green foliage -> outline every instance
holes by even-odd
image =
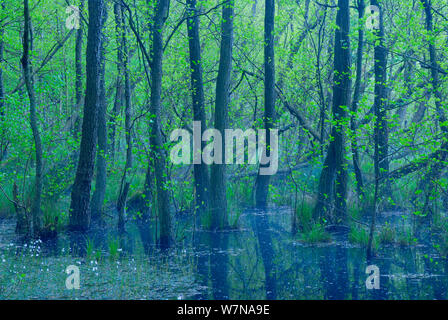
[[[118,238],[112,238],[108,240],[109,258],[114,261],[117,260],[120,256],[120,239]]]
[[[239,206],[243,205],[248,206],[252,205],[252,187],[253,179],[246,177],[246,178],[235,180],[237,181],[231,182],[229,181],[227,188],[227,198],[229,203],[234,205]]]
[[[93,240],[88,238],[86,240],[86,258],[88,261],[92,261],[94,259],[95,255],[95,245]]]
[[[278,206],[284,206],[291,205],[292,200],[292,196],[293,197],[287,184],[282,183],[277,186],[272,184],[270,185],[269,190],[270,200],[275,204]]]
[[[313,244],[325,242],[330,242],[331,240],[331,236],[327,231],[326,233],[325,228],[322,224],[317,223],[312,226],[310,231],[302,233],[301,236],[302,241],[306,242],[307,243]]]
[[[67,226],[68,220],[68,215],[67,213],[69,209],[68,207],[69,205],[67,201],[63,202],[62,201],[56,202],[52,202],[46,201],[43,205],[42,210],[44,214],[43,225],[44,229],[51,231],[61,231],[66,224]]]
[[[9,218],[13,216],[14,216],[15,208],[14,210],[14,206],[0,191],[0,218]],[[10,190],[10,188],[6,186],[6,190]]]
[[[441,240],[440,244],[437,249],[438,249],[439,252],[443,257],[448,258],[448,233],[444,233],[441,238]]]
[[[400,231],[397,236],[396,239],[397,244],[401,246],[408,246],[416,243],[416,239],[413,235],[412,230],[410,227],[407,227]]]
[[[349,237],[349,241],[354,244],[358,244],[367,247],[369,238],[369,232],[366,228],[357,226],[352,226],[350,230]]]
[[[396,236],[396,232],[394,228],[389,223],[385,223],[387,224],[383,227],[381,229],[378,236],[379,242],[383,244],[391,244],[395,243]]]
[[[313,208],[312,204],[309,203],[304,201],[296,210],[297,226],[302,232],[310,232],[313,226],[313,218],[312,216]]]

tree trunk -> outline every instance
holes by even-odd
[[[75,180],[72,190],[70,210],[70,219],[69,226],[71,230],[87,231],[90,225],[90,213],[89,209],[91,186],[94,169],[96,151],[97,133],[98,110],[100,107],[100,93],[102,50],[102,38],[103,16],[105,9],[104,0],[88,0],[89,22],[86,57],[86,88],[80,152]]]
[[[0,26],[0,121],[3,121],[4,113],[4,108],[5,90],[4,85],[3,70],[4,48],[4,32],[5,30],[3,26]],[[3,0],[0,5],[3,11],[4,9],[5,11],[5,4]],[[2,159],[2,150],[0,150],[0,162]]]
[[[154,17],[153,42],[151,65],[151,114],[153,117],[151,127],[150,138],[152,158],[156,183],[156,200],[158,213],[158,217],[160,222],[160,233],[159,244],[161,249],[166,249],[170,247],[172,242],[171,229],[171,220],[169,198],[166,182],[166,177],[165,173],[166,167],[166,162],[163,145],[161,122],[161,99],[163,68],[162,69],[163,51],[163,33],[164,25],[169,14],[170,0],[158,0],[156,8],[156,12]]]
[[[2,127],[1,125],[5,118],[4,102],[5,100],[5,92],[3,72],[4,49],[4,31],[5,31],[4,27],[0,27],[0,128]],[[4,132],[0,131],[0,162],[5,158],[7,150],[7,144],[4,140]],[[2,10],[5,10],[5,4],[3,0],[0,4]]]
[[[114,8],[116,27],[116,34],[118,47],[117,50],[117,70],[116,89],[115,100],[110,121],[110,149],[111,159],[113,163],[115,159],[116,143],[116,135],[117,119],[121,111],[123,100],[124,89],[123,86],[123,59],[124,61],[123,54],[125,48],[123,48],[122,34],[124,26],[124,21],[122,17],[122,13],[123,9],[118,2],[114,4]]]
[[[77,138],[81,130],[81,123],[80,110],[82,101],[83,87],[83,79],[82,81],[83,74],[82,55],[83,33],[83,23],[84,22],[80,21],[79,29],[77,30],[75,44],[75,95],[76,111],[77,115],[74,127],[74,134]],[[81,0],[80,11],[81,13],[84,7],[85,0]]]
[[[333,105],[332,110],[335,123],[331,133],[332,139],[330,143],[319,183],[318,198],[314,209],[313,216],[316,221],[324,215],[333,223],[343,223],[346,219],[347,173],[345,159],[345,130],[347,115],[346,109],[350,103],[351,79],[351,72],[350,41],[349,37],[350,27],[350,23],[349,0],[338,0],[337,27],[335,33],[334,70],[333,101]],[[331,207],[334,199],[334,208]]]
[[[37,114],[37,105],[32,76],[31,64],[29,55],[31,39],[31,32],[30,28],[31,21],[28,0],[24,0],[24,17],[25,21],[24,26],[23,49],[23,56],[21,62],[22,62],[23,72],[30,104],[30,123],[33,135],[35,146],[35,165],[36,163],[35,172],[35,191],[32,207],[31,236],[38,236],[41,228],[41,206],[42,184],[42,159],[43,157],[42,144],[39,130]]]
[[[102,54],[101,53],[100,82],[100,93],[98,109],[98,128],[97,130],[98,142],[95,189],[92,199],[91,210],[91,216],[94,221],[100,221],[102,218],[102,213],[107,183],[107,146],[107,119],[106,115],[107,111],[107,105],[105,83],[105,71],[106,63],[104,54],[106,41],[106,36],[102,34],[101,48]],[[103,26],[106,22],[107,18],[107,6],[105,6],[103,21]]]
[[[130,186],[130,181],[129,174],[132,167],[132,137],[131,133],[132,117],[131,92],[129,69],[129,55],[127,45],[127,36],[124,21],[123,11],[119,7],[122,24],[121,33],[121,45],[124,51],[124,60],[118,62],[123,64],[123,68],[125,79],[125,131],[127,148],[126,157],[126,162],[122,178],[119,197],[118,196],[117,208],[119,216],[118,226],[119,232],[124,232],[125,228],[125,219],[127,198]]]
[[[359,152],[357,141],[357,130],[358,126],[357,124],[356,115],[358,108],[361,95],[362,68],[363,66],[362,61],[363,57],[364,41],[364,26],[360,25],[358,32],[358,46],[357,53],[356,76],[353,99],[351,106],[351,111],[352,113],[350,121],[350,126],[352,133],[351,146],[353,163],[355,172],[357,193],[359,198],[364,198],[364,192],[363,179],[362,172],[360,167]],[[364,20],[363,20],[365,8],[364,0],[358,0],[358,20],[359,24],[362,24]]]
[[[273,127],[273,123],[275,115],[275,102],[276,98],[275,93],[275,54],[274,50],[275,2],[274,0],[266,0],[265,5],[265,19],[264,24],[265,28],[264,43],[264,56],[265,78],[265,100],[264,119],[263,119],[266,131],[266,151],[268,154],[274,150],[271,150],[270,137],[270,131]],[[257,208],[265,208],[267,204],[270,176],[268,175],[262,175],[259,173],[257,177],[255,199]],[[261,167],[265,165],[260,164]]]
[[[374,56],[375,84],[374,112],[375,116],[374,137],[374,161],[375,183],[374,203],[373,203],[371,224],[367,248],[367,258],[370,259],[373,255],[372,247],[374,236],[377,212],[383,195],[391,193],[385,193],[387,189],[382,189],[380,184],[384,183],[383,178],[387,178],[389,167],[387,156],[388,154],[388,136],[386,114],[386,105],[387,93],[386,89],[387,63],[387,52],[384,46],[384,33],[383,10],[377,0],[372,0],[370,5],[375,5],[380,9],[379,18],[379,28],[376,32],[377,40],[375,40]]]
[[[445,167],[445,162],[448,157],[448,126],[446,122],[447,120],[443,103],[444,100],[440,90],[439,67],[434,40],[429,39],[428,49],[430,57],[432,93],[434,97],[437,115],[436,119],[444,136],[444,138],[438,157],[433,158],[429,163],[428,170],[418,185],[419,190],[424,190],[424,199],[422,211],[422,215],[431,215],[430,204],[431,198],[437,198],[437,181],[440,177],[442,171]],[[426,29],[429,34],[429,37],[432,37],[434,33],[433,21],[431,1],[425,0],[421,0],[425,11]]]
[[[201,137],[206,128],[205,104],[203,78],[203,73],[201,55],[201,50],[199,32],[199,19],[198,14],[199,12],[196,8],[196,0],[187,0],[187,8],[189,16],[187,23],[189,46],[191,74],[191,85],[193,108],[193,117],[195,122],[201,122]],[[204,141],[195,141],[194,159],[199,160],[194,162],[195,199],[197,216],[201,216],[206,211],[209,191],[209,174],[207,165],[202,162],[202,151],[205,146]]]
[[[215,116],[215,129],[222,134],[226,129],[228,122],[229,95],[232,65],[233,35],[234,1],[232,0],[223,6],[221,32],[221,42],[219,68],[216,89]],[[211,229],[214,230],[224,229],[228,227],[227,203],[226,196],[226,167],[224,163],[219,164],[213,163],[211,169],[211,177],[210,181],[211,187],[210,211],[211,217]],[[225,150],[224,140],[221,150]]]
[[[384,45],[384,32],[383,9],[377,0],[372,0],[371,5],[377,6],[380,10],[379,20],[380,18],[379,29],[375,32],[377,38],[375,42],[374,55],[375,85],[374,110],[375,118],[374,135],[378,145],[378,154],[376,166],[378,166],[378,177],[381,181],[378,191],[378,201],[382,202],[382,198],[386,195],[391,195],[390,181],[387,177],[389,172],[388,143],[387,103],[388,94],[387,93],[387,50]]]

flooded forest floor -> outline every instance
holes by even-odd
[[[136,222],[129,222],[124,236],[108,231],[114,228],[94,229],[88,235],[60,234],[57,239],[46,242],[25,242],[17,238],[14,231],[16,222],[11,219],[0,220],[0,299],[257,299],[448,299],[448,262],[440,253],[437,235],[429,232],[411,236],[401,233],[406,238],[387,242],[387,236],[397,231],[413,227],[413,215],[401,212],[384,212],[380,214],[378,224],[380,245],[376,243],[376,257],[367,263],[363,232],[340,230],[328,230],[328,237],[325,241],[313,242],[311,234],[306,237],[291,234],[291,209],[287,207],[273,207],[266,211],[243,209],[237,229],[216,233],[194,229],[189,218],[177,217],[175,226],[176,246],[168,252],[162,253],[155,248],[153,239],[154,230],[141,228]],[[72,264],[80,269],[80,290],[68,290],[66,286],[67,274],[65,269]],[[366,289],[366,268],[369,264],[377,266],[380,272],[380,289]]]

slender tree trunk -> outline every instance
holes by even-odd
[[[379,138],[377,134],[375,134],[374,151],[374,161],[375,179],[374,200],[373,204],[371,222],[369,235],[367,249],[367,259],[371,259],[374,254],[372,246],[373,246],[374,234],[375,233],[376,219],[378,205],[379,195],[380,174],[379,161]]]
[[[119,63],[123,63],[123,67],[125,79],[125,131],[127,148],[126,155],[126,162],[122,178],[119,197],[118,196],[117,208],[119,215],[118,228],[120,232],[124,232],[125,228],[125,224],[126,204],[131,181],[129,176],[133,161],[132,156],[132,139],[131,130],[132,116],[131,93],[131,88],[129,70],[129,54],[127,46],[127,35],[124,20],[123,9],[119,7],[122,24],[121,35],[121,45],[124,51],[124,61],[120,61]]]
[[[196,0],[187,0],[187,8],[189,16],[187,23],[189,46],[191,74],[191,85],[193,108],[193,117],[195,122],[201,122],[201,137],[206,128],[205,104],[203,78],[203,73],[201,55],[201,51],[199,31],[199,22],[198,11],[196,7]],[[194,164],[195,198],[197,216],[200,216],[206,211],[209,191],[209,174],[207,165],[202,162],[202,151],[205,145],[203,141],[195,142],[195,156],[200,160]]]
[[[166,182],[166,160],[163,147],[163,143],[161,123],[161,98],[163,70],[162,66],[163,54],[163,33],[164,25],[169,14],[170,0],[158,0],[154,20],[152,57],[151,66],[151,113],[153,117],[151,127],[150,138],[152,158],[154,165],[154,175],[156,182],[156,200],[158,213],[158,217],[160,222],[160,233],[159,244],[162,250],[170,247],[172,242],[171,229],[171,220],[169,198]]]
[[[94,169],[96,150],[97,134],[98,110],[100,106],[101,75],[102,37],[103,17],[105,9],[104,0],[88,0],[89,22],[86,58],[86,87],[84,111],[80,152],[77,170],[74,184],[72,189],[70,211],[70,218],[69,227],[73,230],[86,231],[90,225],[90,210],[89,212],[91,185]]]
[[[275,0],[266,0],[265,5],[265,18],[264,25],[265,29],[264,42],[264,56],[265,78],[265,95],[264,124],[266,131],[266,151],[268,154],[274,150],[271,150],[270,135],[270,131],[273,127],[273,123],[275,115],[275,102],[276,98],[275,93],[275,63],[274,40],[274,31],[275,23],[274,19],[275,15]],[[255,194],[256,206],[259,208],[265,208],[267,204],[270,176],[268,175],[260,175],[260,172],[257,177],[256,186],[256,196]]]
[[[4,49],[4,31],[5,31],[4,27],[0,26],[0,121],[3,121],[4,113],[4,105],[5,93],[4,82],[3,71]],[[5,4],[3,0],[0,4],[0,6],[4,11],[5,9]],[[2,159],[2,150],[0,150],[0,162]]]
[[[105,82],[105,72],[106,64],[104,50],[105,52],[106,38],[105,33],[102,33],[101,49],[102,53],[101,55],[100,80],[100,92],[98,114],[98,131],[97,129],[98,143],[96,173],[95,190],[92,197],[91,210],[91,216],[93,220],[98,221],[102,220],[102,213],[107,183],[107,139],[107,104]],[[105,6],[103,17],[103,26],[107,20],[107,6]]]
[[[122,34],[124,26],[124,22],[122,18],[122,13],[123,9],[118,2],[114,4],[114,10],[116,26],[116,34],[118,47],[117,52],[117,70],[116,89],[115,100],[110,121],[111,122],[110,129],[110,149],[111,159],[113,163],[115,159],[116,143],[116,135],[117,119],[121,111],[123,100],[124,91],[123,82],[123,63],[124,59],[123,54],[125,48],[123,48]]]
[[[75,48],[75,95],[76,111],[77,115],[74,127],[74,134],[77,138],[81,130],[81,120],[80,111],[82,102],[83,88],[83,72],[82,57],[83,35],[83,23],[84,22],[80,21],[80,26],[76,33]],[[85,0],[81,0],[80,9],[80,13],[84,9]]]
[[[375,5],[380,9],[380,13],[379,17],[380,21],[379,25],[379,29],[375,31],[377,38],[375,42],[374,55],[375,85],[374,111],[375,119],[374,134],[378,144],[378,155],[377,159],[378,163],[378,176],[380,183],[378,193],[378,201],[382,202],[382,198],[386,195],[391,195],[391,189],[389,179],[387,179],[389,171],[388,144],[388,138],[387,107],[387,100],[388,96],[387,91],[387,50],[384,44],[384,34],[383,9],[380,3],[376,0],[372,0],[370,5]]]
[[[347,124],[347,108],[350,104],[351,78],[351,72],[350,41],[349,37],[350,27],[350,21],[349,0],[338,0],[337,25],[335,33],[334,70],[333,103],[332,109],[335,123],[331,133],[332,139],[329,146],[320,179],[317,202],[312,216],[317,220],[323,216],[327,217],[334,223],[342,223],[346,221],[347,174],[345,159],[345,132],[344,128]],[[334,198],[334,208],[331,208],[332,203]]]
[[[0,27],[0,127],[5,118],[4,102],[5,100],[5,92],[3,72],[4,48],[4,31],[5,31],[4,27]],[[0,162],[5,158],[7,150],[7,144],[4,140],[4,133],[0,130]],[[5,2],[1,0],[0,7],[5,11]]]
[[[356,79],[354,89],[354,93],[353,100],[351,106],[351,111],[352,113],[350,122],[350,126],[352,133],[351,146],[353,163],[355,172],[357,193],[359,198],[364,198],[364,194],[363,187],[364,189],[362,172],[360,166],[359,153],[357,139],[357,125],[356,114],[358,109],[361,93],[362,70],[363,64],[362,64],[364,44],[364,26],[362,25],[364,16],[365,6],[364,0],[358,0],[358,19],[359,23],[358,38],[357,61],[356,66]]]
[[[437,121],[444,136],[439,155],[430,161],[428,170],[423,179],[418,183],[419,190],[424,190],[425,199],[424,200],[422,214],[430,216],[430,204],[431,198],[437,198],[437,185],[436,181],[440,178],[442,171],[445,167],[445,162],[448,157],[448,130],[447,119],[444,104],[443,106],[444,99],[440,90],[439,65],[437,59],[436,47],[435,47],[433,39],[429,39],[428,49],[430,57],[431,70],[430,73],[431,75],[432,93],[434,97],[437,115]],[[427,0],[421,0],[424,8],[426,20],[426,29],[429,34],[429,37],[433,38],[434,32],[432,10],[431,1]]]
[[[31,37],[30,27],[31,21],[28,0],[24,0],[24,17],[25,21],[24,26],[23,49],[22,65],[25,82],[30,104],[30,123],[33,135],[35,147],[35,161],[36,165],[35,172],[35,191],[32,207],[32,212],[31,235],[32,237],[38,236],[41,228],[41,206],[42,184],[42,161],[43,157],[42,144],[39,130],[37,114],[37,105],[32,75],[31,65],[29,53],[30,49]]]
[[[375,188],[374,201],[372,211],[372,216],[367,251],[367,258],[370,259],[373,255],[372,247],[374,236],[377,212],[383,195],[385,190],[381,189],[382,179],[389,170],[387,155],[388,152],[387,143],[386,102],[387,97],[386,86],[386,80],[387,72],[386,68],[387,60],[387,52],[384,46],[384,33],[383,10],[377,0],[372,0],[370,5],[376,5],[380,10],[379,21],[379,28],[376,32],[376,36],[379,38],[376,42],[374,55],[375,83],[374,114],[375,114],[374,141],[374,161],[375,183]]]
[[[215,129],[222,133],[224,133],[228,123],[229,96],[232,64],[233,38],[234,0],[231,0],[223,6],[221,32],[222,32],[221,39],[220,57],[218,75],[216,89],[215,116]],[[214,230],[224,229],[228,227],[227,203],[226,194],[226,167],[224,163],[218,164],[214,163],[211,168],[211,177],[210,181],[211,187],[210,211],[211,215],[211,229]],[[221,150],[225,150],[224,140]]]

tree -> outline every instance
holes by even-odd
[[[351,146],[353,163],[356,180],[356,186],[359,199],[360,198],[364,197],[364,187],[363,178],[360,166],[359,151],[357,140],[358,139],[357,132],[357,125],[356,116],[358,109],[361,96],[362,69],[363,63],[362,63],[364,47],[364,31],[363,20],[365,8],[365,4],[364,0],[357,0],[358,22],[359,22],[358,33],[358,45],[356,59],[356,79],[355,81],[353,99],[351,105],[351,111],[350,128],[352,132]]]
[[[114,105],[110,119],[110,148],[109,148],[112,161],[116,160],[115,159],[116,141],[117,119],[122,109],[124,93],[123,67],[124,61],[124,52],[125,48],[123,47],[122,34],[124,26],[124,21],[122,15],[124,14],[123,11],[122,4],[117,1],[114,5],[114,12],[115,18],[117,45],[118,43],[117,54],[117,73],[115,93],[115,98]]]
[[[129,64],[129,55],[127,37],[127,33],[124,21],[124,15],[121,4],[116,4],[116,11],[117,21],[120,21],[121,28],[120,29],[120,45],[123,50],[122,60],[120,60],[118,64],[122,64],[122,69],[124,73],[124,85],[125,107],[125,132],[127,149],[126,147],[126,161],[120,186],[120,190],[117,203],[117,210],[119,214],[118,229],[122,233],[125,228],[125,222],[126,204],[130,186],[130,179],[129,175],[132,168],[133,161],[132,148],[132,136],[131,132],[132,128],[132,117],[131,90]]]
[[[0,67],[0,116],[0,120],[3,120],[4,114],[4,109],[5,91],[4,84],[3,69],[4,68]],[[0,63],[3,63],[4,55],[4,38],[5,30],[3,26],[1,26],[0,29]],[[5,4],[3,0],[0,4],[2,10],[5,10]],[[0,162],[2,160],[2,156],[1,155],[3,155],[2,150],[0,150]]]
[[[103,0],[88,0],[89,22],[86,55],[86,86],[83,123],[80,151],[77,169],[74,183],[72,189],[70,211],[70,220],[69,225],[70,229],[78,231],[86,231],[90,226],[90,210],[89,212],[91,185],[94,169],[96,149],[98,123],[98,109],[100,108],[101,74],[102,49],[102,32],[105,9],[105,5]]]
[[[0,124],[2,124],[4,120],[5,116],[5,112],[4,108],[5,104],[5,93],[4,78],[3,71],[4,49],[4,40],[5,30],[2,25],[0,28]],[[4,143],[3,138],[4,140],[4,133],[2,127],[0,130],[0,163],[6,155],[7,149],[7,143]],[[4,1],[1,1],[0,6],[5,11],[5,5]]]
[[[374,52],[375,89],[374,106],[375,123],[374,128],[375,152],[377,159],[374,161],[375,171],[378,176],[377,179],[380,184],[378,196],[391,195],[391,189],[389,179],[387,179],[389,172],[389,147],[388,143],[389,137],[387,117],[388,94],[387,91],[387,48],[385,47],[384,38],[385,33],[384,28],[383,13],[383,9],[380,3],[376,0],[372,0],[370,4],[376,6],[380,9],[379,22],[379,29],[375,30],[376,39],[375,43]]]
[[[191,90],[193,106],[193,120],[201,123],[201,138],[206,128],[205,103],[204,93],[203,74],[201,55],[201,49],[199,33],[199,12],[196,7],[196,0],[187,0],[187,8],[189,16],[187,20],[187,25],[189,44],[189,52],[191,72]],[[209,192],[209,176],[208,167],[202,161],[202,151],[205,145],[204,141],[198,141],[194,144],[200,150],[195,150],[195,155],[192,157],[197,157],[201,160],[199,164],[194,164],[195,197],[196,209],[200,216],[206,211]]]
[[[387,159],[388,147],[387,140],[388,138],[386,118],[386,103],[387,95],[386,91],[387,63],[387,52],[384,46],[384,26],[383,9],[376,0],[372,0],[371,3],[379,8],[379,28],[375,31],[375,35],[379,39],[375,40],[374,57],[375,81],[375,94],[373,110],[375,115],[374,138],[374,164],[375,180],[374,201],[372,211],[372,216],[367,251],[367,259],[371,258],[373,254],[372,250],[372,246],[375,228],[378,203],[383,193],[380,189],[381,179],[387,176],[389,169],[389,164]]]
[[[265,28],[264,59],[265,91],[264,93],[265,97],[264,124],[266,131],[266,147],[267,153],[271,153],[270,131],[273,127],[273,123],[275,115],[275,102],[276,98],[275,87],[275,55],[274,50],[275,0],[266,0],[265,5],[265,20],[264,24]],[[256,206],[259,208],[265,208],[267,204],[270,176],[258,174],[256,184]]]
[[[439,179],[448,157],[448,126],[447,122],[445,101],[441,92],[441,87],[439,71],[439,63],[434,42],[430,39],[428,42],[428,48],[430,59],[430,73],[431,77],[432,93],[434,97],[437,115],[437,122],[443,134],[443,141],[440,150],[441,150],[440,157],[430,164],[429,171],[425,177],[425,182],[421,181],[420,186],[426,188],[423,214],[426,214],[429,210],[429,202],[432,197],[436,197],[437,187],[435,182]],[[430,38],[434,32],[433,22],[431,1],[425,0],[421,0],[425,13],[425,25]]]
[[[163,56],[163,32],[164,26],[169,14],[170,0],[158,0],[156,5],[152,35],[151,70],[151,97],[150,101],[151,105],[150,109],[152,117],[152,121],[150,133],[151,153],[152,157],[151,161],[153,164],[156,189],[156,202],[158,217],[160,220],[160,231],[159,244],[162,250],[170,247],[172,243],[171,226],[171,219],[167,181],[165,172],[166,162],[163,146],[162,130],[161,125],[161,111],[162,107],[161,103],[162,83],[163,70],[162,66]]]
[[[331,133],[331,139],[320,178],[317,201],[314,209],[313,216],[316,220],[324,216],[329,218],[333,223],[340,223],[346,221],[347,171],[345,157],[345,130],[347,115],[347,108],[350,103],[351,81],[351,58],[349,32],[350,32],[350,23],[349,0],[338,0],[338,9],[336,23],[334,57],[334,69],[333,102],[332,110],[334,119],[334,124]],[[330,206],[334,200],[334,208],[331,213]]]
[[[215,117],[214,121],[215,125],[215,129],[222,133],[226,129],[228,122],[228,112],[230,100],[229,96],[232,65],[233,37],[234,1],[232,0],[223,5],[222,14],[220,55],[218,75],[216,86]],[[211,219],[211,229],[215,230],[228,228],[227,204],[226,193],[226,166],[222,163],[213,163],[211,169],[211,175],[210,179],[211,187],[210,207]],[[221,150],[225,150],[224,140],[222,145]]]
[[[82,21],[80,21],[79,28],[76,33],[75,48],[75,92],[76,114],[76,119],[74,129],[75,138],[80,134],[81,128],[80,111],[82,103],[83,87],[83,71],[82,58],[83,38],[83,34],[84,30]],[[85,0],[81,0],[80,9],[79,7],[81,13],[84,8]]]
[[[24,0],[24,25],[23,48],[23,55],[21,60],[23,71],[23,75],[29,99],[30,107],[30,123],[34,139],[35,151],[35,191],[32,207],[31,236],[38,236],[40,231],[42,222],[41,211],[42,184],[43,156],[42,143],[39,129],[37,111],[37,104],[33,80],[30,58],[30,46],[32,42],[31,35],[31,21],[28,0]]]
[[[95,184],[95,190],[92,197],[91,210],[91,217],[96,221],[101,221],[107,182],[107,154],[108,150],[107,137],[107,106],[105,81],[106,64],[104,50],[105,52],[106,35],[102,32],[101,52],[100,81],[99,106],[98,109],[98,122],[97,137],[98,145],[96,167],[97,168]],[[104,21],[102,22],[103,26],[107,20],[107,11],[105,8],[103,16]]]

